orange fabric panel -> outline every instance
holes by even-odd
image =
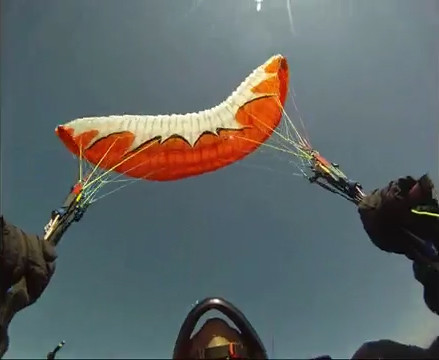
[[[79,156],[79,147],[83,148],[82,156],[95,165],[102,160],[99,166],[104,169],[113,170],[137,178],[161,181],[175,180],[216,170],[241,159],[259,147],[260,144],[267,140],[279,123],[283,114],[283,109],[288,89],[289,74],[287,60],[282,57],[278,57],[264,67],[265,72],[272,75],[266,79],[250,89],[255,94],[270,94],[242,104],[235,115],[235,120],[245,128],[237,130],[219,130],[217,134],[205,133],[200,136],[193,146],[182,137],[176,135],[163,141],[159,138],[154,138],[143,144],[139,148],[129,151],[136,135],[128,131],[117,132],[98,140],[89,146],[94,137],[99,133],[99,129],[94,130],[75,135],[73,129],[61,125],[55,130],[58,136],[70,151]]]

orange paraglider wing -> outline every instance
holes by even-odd
[[[131,177],[162,181],[175,180],[216,170],[239,160],[255,150],[270,136],[281,120],[288,89],[289,74],[287,59],[280,55],[276,55],[254,70],[226,100],[213,108],[196,113],[165,115],[116,115],[104,117],[90,117],[77,119],[56,128],[56,133],[68,149],[74,154],[82,157],[101,168],[125,174]]]

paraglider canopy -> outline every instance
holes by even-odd
[[[288,90],[289,73],[287,59],[281,55],[275,55],[254,70],[236,89],[228,98],[215,107],[194,113],[162,115],[115,115],[96,117],[83,117],[58,126],[55,131],[57,135],[69,151],[102,169],[116,172],[135,178],[160,181],[176,180],[217,170],[242,159],[257,149],[263,142],[267,140],[278,125],[283,115],[283,108]]]

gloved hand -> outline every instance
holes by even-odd
[[[434,196],[434,185],[427,175],[423,175],[418,181],[411,177],[401,178],[396,181],[390,182],[388,186],[374,191],[360,202],[358,209],[364,227],[370,238],[375,245],[384,251],[404,254],[413,261],[414,277],[424,286],[424,300],[430,310],[439,315],[439,272],[432,264],[417,257],[415,251],[420,250],[414,247],[420,245],[415,243],[412,233],[422,240],[430,241],[435,247],[439,249],[439,218],[432,216],[415,214],[410,210],[433,213],[439,213],[439,205]]]
[[[2,275],[0,278],[0,288],[3,293],[12,286],[24,281],[26,285],[25,290],[28,298],[27,305],[36,301],[47,286],[55,270],[55,265],[56,255],[54,246],[34,235],[27,234],[20,229],[4,220],[2,215],[0,219],[2,230],[2,237],[0,243],[0,270]]]
[[[56,255],[54,247],[48,242],[33,235],[27,234],[20,229],[4,220],[3,216],[0,216],[1,235],[0,242],[0,359],[8,349],[9,340],[8,335],[8,327],[15,314],[19,311],[35,302],[41,295],[47,286],[55,270],[55,265]]]
[[[406,255],[411,259],[410,248],[412,240],[405,230],[408,230],[413,233],[422,238],[429,239],[439,239],[439,221],[436,217],[417,215],[410,211],[413,209],[439,213],[439,204],[433,195],[434,189],[434,185],[428,176],[424,175],[418,181],[409,176],[391,182],[384,188],[375,190],[361,201],[358,206],[358,210],[365,230],[374,244],[382,250]]]

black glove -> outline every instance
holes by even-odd
[[[54,247],[48,242],[33,235],[27,234],[20,229],[4,220],[3,216],[0,216],[1,235],[0,242],[0,359],[7,350],[9,342],[7,331],[10,323],[15,314],[19,311],[35,302],[41,295],[47,286],[55,270],[55,265],[56,255]]]
[[[16,284],[25,280],[26,284],[26,290],[29,300],[29,304],[35,302],[40,296],[48,284],[55,270],[55,265],[56,255],[54,247],[49,243],[34,235],[27,234],[20,229],[4,220],[3,216],[1,216],[2,235],[0,249],[0,270],[2,275],[0,279],[0,289],[4,292]]]
[[[413,243],[413,240],[407,232],[407,230],[420,237],[426,239],[439,239],[439,223],[438,218],[427,216],[416,215],[410,211],[414,209],[439,213],[439,205],[437,201],[433,196],[434,188],[433,184],[427,175],[423,175],[418,181],[411,177],[402,178],[391,182],[384,188],[375,190],[361,201],[358,206],[358,210],[365,230],[374,244],[384,251],[407,255],[411,259],[410,251]]]
[[[419,239],[423,239],[433,243],[437,249],[439,245],[439,221],[437,217],[420,215],[412,213],[412,209],[424,212],[439,213],[439,206],[437,201],[434,197],[434,186],[428,176],[424,175],[418,181],[411,177],[403,178],[390,182],[388,186],[374,191],[360,202],[358,210],[365,229],[373,243],[382,250],[406,255],[409,259],[414,260],[413,265],[414,277],[424,286],[424,300],[430,310],[439,315],[439,272],[427,261],[423,261],[414,252],[419,250],[420,243],[416,243],[412,234],[416,235]]]

